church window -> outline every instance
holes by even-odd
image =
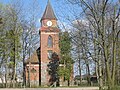
[[[48,50],[48,59],[52,59],[52,57],[53,51],[52,50]]]
[[[53,47],[53,40],[51,36],[49,36],[48,39],[48,46],[49,48]]]
[[[35,68],[32,68],[31,71],[32,73],[36,73],[37,72]]]

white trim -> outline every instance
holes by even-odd
[[[60,33],[52,32],[41,32],[41,34],[58,34]]]
[[[62,64],[59,64],[60,67],[61,65],[61,67],[66,65]]]
[[[30,64],[30,66],[38,66],[40,65],[36,65]],[[29,66],[29,64],[26,65]]]

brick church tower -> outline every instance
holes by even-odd
[[[25,73],[25,78],[26,84],[37,86],[38,86],[38,84],[43,86],[44,85],[50,85],[53,80],[51,79],[55,78],[51,76],[48,72],[49,67],[48,67],[50,63],[51,62],[55,60],[59,60],[59,50],[60,52],[59,47],[59,28],[57,26],[57,19],[55,15],[49,0],[48,1],[48,2],[45,10],[43,15],[41,19],[40,36],[40,47],[26,60],[25,65],[25,71],[24,69]],[[56,57],[57,55],[57,59]]]
[[[52,58],[52,54],[55,53],[59,56],[59,29],[57,23],[57,19],[55,15],[49,0],[48,1],[46,8],[42,17],[41,20],[40,36],[40,53],[41,51],[40,56],[40,66],[41,64],[40,70],[41,78],[40,76],[41,84],[42,85],[48,85],[50,81],[50,77],[47,71],[48,67],[47,65],[48,65]]]

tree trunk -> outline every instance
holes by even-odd
[[[26,72],[25,67],[25,63],[23,61],[23,86],[26,87]]]
[[[99,71],[99,90],[102,90],[103,86],[103,82],[102,75],[102,66],[100,58],[98,62],[99,63],[99,67],[98,65]]]
[[[87,70],[87,77],[88,85],[92,86],[91,85],[90,74],[90,70],[88,62],[87,62],[86,66]]]
[[[113,30],[113,40],[112,44],[113,48],[112,52],[113,54],[112,53],[113,57],[113,58],[112,62],[113,60],[112,64],[113,62],[112,69],[112,88],[114,88],[115,82],[115,77],[116,65],[116,46],[115,33],[116,33],[115,30],[115,21],[113,21],[113,28],[112,26]]]
[[[31,61],[29,61],[28,74],[28,86],[31,87],[31,72],[29,71],[31,71],[30,67],[31,69],[30,64],[31,66],[30,62]]]
[[[68,80],[68,86],[70,86],[70,80]]]
[[[80,51],[78,51],[78,60],[79,60],[78,64],[79,70],[80,80],[80,84],[81,86],[82,79],[81,68],[81,64],[80,55]]]
[[[8,81],[7,83],[8,77],[8,72],[7,63],[5,69],[6,69],[5,72],[6,70],[5,77],[5,88],[9,87],[8,86]]]
[[[16,74],[16,41],[14,37],[14,49],[13,47],[14,54],[14,58],[13,56],[14,61],[12,62],[14,62],[13,67],[13,81],[12,79],[13,88],[15,88],[15,84]]]
[[[79,69],[80,81],[80,86],[82,82],[82,76],[81,71],[81,67],[80,63],[81,65],[80,61],[79,59]]]
[[[25,63],[25,53],[26,49],[24,49],[25,48],[27,47],[25,46],[24,48],[24,40],[23,42],[23,82],[23,86],[26,87],[26,76]]]

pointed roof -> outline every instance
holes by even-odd
[[[40,46],[31,56],[31,58],[28,58],[25,62],[25,64],[29,64],[29,62],[32,64],[39,64],[40,60]]]
[[[46,19],[52,19],[57,20],[57,19],[55,15],[51,5],[49,0],[48,1],[48,2],[44,13],[41,19],[41,20]]]

